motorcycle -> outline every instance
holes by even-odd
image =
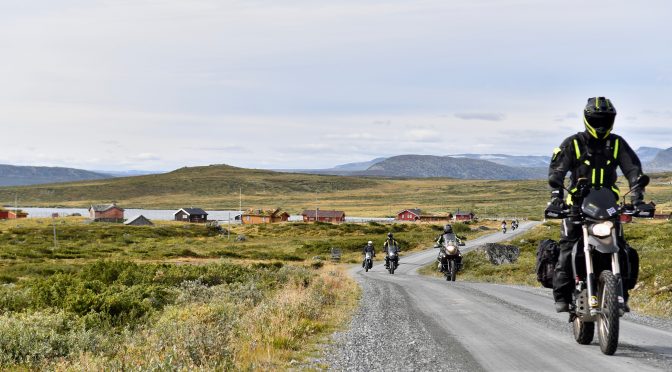
[[[448,234],[444,235],[442,250],[439,255],[439,266],[447,281],[455,281],[457,273],[459,270],[457,260],[460,254],[457,241],[452,237],[447,236]],[[441,248],[439,245],[437,248]]]
[[[388,259],[388,271],[390,274],[394,274],[394,272],[398,266],[398,260],[399,258],[398,253],[399,251],[398,246],[394,245],[388,245],[387,251]]]
[[[367,271],[372,268],[373,261],[371,252],[366,252],[365,255],[364,264],[365,272],[369,272]]]
[[[512,223],[511,226],[511,231],[515,231],[518,227],[518,224],[516,223]]]
[[[570,321],[573,325],[573,335],[577,344],[590,344],[594,338],[595,327],[597,327],[599,344],[602,352],[607,355],[613,355],[617,349],[619,333],[619,318],[625,314],[625,306],[622,269],[626,267],[620,255],[623,232],[619,219],[621,214],[630,214],[636,217],[653,217],[653,210],[638,213],[632,207],[623,203],[619,205],[615,194],[610,188],[590,186],[580,180],[576,188],[568,192],[582,199],[580,208],[559,210],[548,207],[545,212],[546,218],[560,218],[573,217],[581,222],[583,238],[574,245],[571,256],[573,272],[576,279],[573,297],[573,303],[570,307]],[[645,187],[649,182],[648,176],[642,176],[626,195],[640,187]],[[565,186],[560,182],[553,182],[550,186],[558,188]]]
[[[507,229],[504,225],[502,228],[502,233],[505,234],[506,234]]]

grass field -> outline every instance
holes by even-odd
[[[244,169],[220,165],[216,166],[184,168],[165,174],[61,184],[0,188],[0,204],[13,205],[17,196],[22,206],[56,206],[87,207],[93,204],[116,201],[123,207],[152,208],[180,208],[186,205],[214,209],[238,209],[239,191],[243,191],[243,208],[267,208],[282,207],[290,213],[298,213],[307,208],[336,209],[345,211],[348,216],[392,216],[400,210],[408,208],[421,208],[430,213],[441,213],[472,210],[481,215],[497,215],[539,218],[549,197],[546,181],[493,181],[438,179],[389,179],[296,174]],[[659,202],[659,210],[672,212],[672,173],[654,175],[647,197]]]
[[[56,220],[57,241],[54,245],[52,219],[36,219],[0,222],[0,368],[61,369],[284,369],[292,359],[300,360],[314,350],[315,345],[345,322],[357,304],[360,289],[344,272],[346,266],[329,263],[329,250],[334,246],[343,250],[343,262],[360,263],[362,246],[371,239],[379,250],[388,232],[393,232],[404,253],[428,247],[440,232],[442,225],[420,224],[318,224],[290,223],[233,227],[229,235],[205,225],[163,222],[152,228],[92,223],[80,218],[61,218]],[[455,230],[467,239],[486,233],[479,225],[494,226],[495,221],[475,225],[455,224]],[[245,236],[245,241],[235,241],[238,236]]]
[[[625,235],[629,244],[637,250],[640,256],[640,272],[638,285],[631,292],[630,304],[632,309],[643,314],[672,318],[672,221],[636,220],[635,223],[625,225]],[[512,264],[496,266],[490,263],[482,252],[473,251],[466,254],[463,259],[464,269],[458,276],[458,280],[541,286],[536,282],[535,263],[537,246],[542,239],[559,239],[559,222],[547,222],[520,237],[505,243],[520,246],[521,252],[518,261]],[[421,273],[438,276],[435,263],[421,268]]]

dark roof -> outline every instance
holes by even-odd
[[[473,215],[473,212],[459,212],[459,211],[455,213],[455,216],[462,216]]]
[[[340,218],[345,216],[345,215],[344,211],[328,210],[317,210],[318,219],[319,217],[326,218]],[[302,214],[302,215],[310,217],[315,217],[316,213],[316,210],[304,210]]]
[[[91,205],[91,208],[90,206],[89,210],[93,209],[96,212],[102,212],[115,208],[119,209],[123,211],[123,208],[118,207],[117,205],[113,203],[114,204],[104,205]]]
[[[201,215],[207,215],[209,214],[202,209],[200,208],[181,208],[181,209],[174,213],[174,215],[175,215],[181,211],[183,211],[188,215],[192,215],[196,214]]]
[[[278,208],[275,208],[277,209],[250,209],[243,213],[243,215],[250,216],[273,216],[285,214],[288,214],[285,212],[280,213],[282,209]]]
[[[416,215],[416,216],[420,216],[421,214],[421,210],[417,208],[413,208],[415,209],[406,209],[399,212],[398,214],[400,214],[404,212],[408,211]]]
[[[142,215],[139,215],[137,216],[127,220],[124,224],[127,225],[129,225],[133,223],[138,220],[143,220],[149,223],[149,224],[153,224],[150,220]]]

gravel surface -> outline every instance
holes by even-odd
[[[362,371],[407,371],[411,370],[432,371],[482,371],[480,367],[451,335],[447,334],[433,324],[434,320],[419,318],[413,302],[408,298],[403,290],[393,283],[376,283],[371,279],[364,279],[361,307],[353,319],[349,331],[335,334],[334,339],[335,343],[327,352],[324,362],[335,370]]]

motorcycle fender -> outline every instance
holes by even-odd
[[[605,254],[610,254],[618,252],[618,248],[614,241],[613,237],[599,238],[592,235],[589,235],[588,239],[588,243],[592,246],[599,252]]]

